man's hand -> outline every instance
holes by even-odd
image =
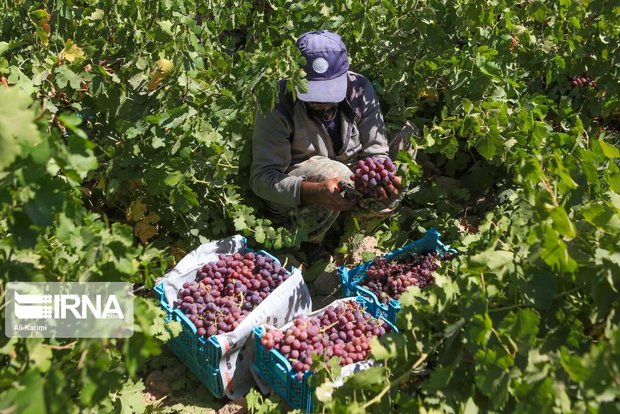
[[[401,178],[397,176],[393,178],[393,182],[388,183],[386,187],[377,187],[376,191],[380,199],[387,200],[391,198],[395,198],[399,195],[400,191]]]
[[[311,182],[303,181],[301,184],[301,198],[302,204],[314,204],[335,211],[345,211],[350,209],[357,203],[357,199],[347,199],[340,194],[341,190],[339,187],[340,178],[333,178],[317,182]]]

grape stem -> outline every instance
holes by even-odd
[[[320,333],[324,333],[329,329],[337,325],[338,325],[339,322],[338,321],[332,324],[327,326],[320,330]]]
[[[73,349],[77,342],[78,341],[76,341],[63,345],[52,345],[43,343],[40,345],[54,350],[60,350]]]

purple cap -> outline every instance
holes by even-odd
[[[307,75],[308,87],[308,93],[301,93],[297,90],[299,100],[309,102],[339,102],[345,99],[348,79],[347,74],[349,67],[347,52],[346,48],[340,36],[327,30],[304,33],[297,41],[297,45],[306,61],[304,68]]]

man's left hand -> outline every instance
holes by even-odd
[[[385,200],[392,198],[396,198],[400,193],[400,185],[402,181],[400,177],[394,177],[393,182],[388,183],[385,187],[378,187],[376,191],[380,199]]]

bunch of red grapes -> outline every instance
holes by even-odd
[[[421,254],[414,257],[410,256],[404,257],[393,261],[389,261],[384,258],[376,258],[373,263],[366,272],[367,278],[359,285],[368,289],[377,296],[380,301],[385,304],[391,299],[398,300],[403,292],[411,286],[416,286],[423,288],[435,282],[431,273],[439,268],[439,260],[436,252],[428,252],[430,253]],[[450,259],[447,254],[443,259]]]
[[[369,157],[358,161],[354,168],[354,173],[350,178],[354,183],[357,190],[363,194],[369,194],[373,197],[378,198],[379,196],[377,190],[382,187],[386,187],[390,184],[397,186],[396,175],[397,168],[389,158],[377,158]]]
[[[592,88],[596,88],[596,80],[584,77],[580,77],[574,76],[571,81],[571,85],[574,87],[584,86],[588,86]]]
[[[180,308],[197,328],[197,335],[206,337],[233,331],[250,312],[256,307],[275,289],[289,277],[289,273],[272,258],[265,255],[250,252],[244,254],[224,255],[220,254],[217,261],[206,264],[197,271],[195,282],[185,282],[178,293],[178,299],[175,303],[176,307]]]
[[[329,307],[321,316],[309,317],[300,316],[295,319],[292,326],[285,331],[274,329],[266,331],[261,338],[261,343],[268,351],[275,348],[291,361],[293,370],[297,373],[296,378],[301,381],[305,372],[310,370],[313,354],[321,356],[326,360],[332,357],[341,357],[340,363],[342,366],[366,360],[370,350],[370,341],[373,336],[382,336],[391,328],[383,320],[374,318],[364,311],[361,305],[355,302],[347,302]]]

